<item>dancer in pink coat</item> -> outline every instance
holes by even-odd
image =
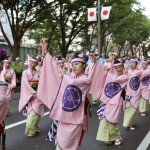
[[[124,65],[118,61],[117,60],[114,64],[114,73],[112,68],[108,73],[107,74],[107,75],[103,92],[100,98],[100,100],[102,103],[100,106],[98,111],[97,112],[101,120],[99,126],[99,127],[97,134],[97,138],[95,139],[105,142],[106,144],[110,144],[119,145],[122,143],[122,139],[120,134],[119,127],[118,125],[120,116],[123,110],[125,104],[124,99],[125,98],[124,89],[127,83],[128,77],[127,75],[123,73],[124,69]]]
[[[99,79],[95,80],[99,74],[99,72],[102,72],[102,79],[103,77],[103,73],[104,71],[102,66],[97,62],[96,61],[95,66],[89,75],[84,74],[85,64],[85,62],[80,58],[76,58],[72,59],[72,68],[75,75],[70,77],[66,74],[60,77],[59,72],[57,68],[57,63],[56,59],[52,57],[49,53],[47,53],[44,59],[44,61],[40,80],[37,95],[40,100],[50,109],[50,118],[55,119],[53,120],[58,120],[58,123],[56,139],[56,149],[71,150],[77,150],[79,145],[82,134],[82,131],[86,129],[85,123],[86,123],[85,119],[85,114],[84,110],[85,104],[85,99],[87,95],[88,91],[89,92],[99,97],[102,91],[103,87],[99,81]],[[94,80],[95,81],[100,83],[99,84],[95,84]],[[45,90],[45,92],[42,92],[43,87]],[[98,93],[99,95],[96,94]]]
[[[124,113],[124,118],[123,127],[124,127],[130,130],[135,130],[136,118],[137,111],[136,111],[139,107],[139,105],[141,97],[141,93],[140,80],[142,73],[142,71],[138,69],[137,68],[137,60],[135,59],[131,59],[130,62],[130,69],[128,71],[128,77],[129,79],[127,84],[126,95],[126,109]]]
[[[39,56],[37,60],[38,61],[38,65],[36,66],[36,70],[39,72],[41,72],[41,69],[43,65],[43,57],[41,56]]]
[[[146,114],[145,112],[149,110],[149,106],[150,94],[150,68],[148,66],[148,62],[146,60],[142,60],[141,63],[142,69],[140,70],[142,70],[141,85],[142,95],[142,99],[140,101],[139,110],[141,114],[141,116],[145,116]]]
[[[39,130],[39,126],[40,116],[44,114],[44,107],[41,101],[37,98],[36,94],[38,86],[38,84],[40,76],[40,72],[36,70],[37,60],[33,58],[30,59],[30,64],[28,69],[23,72],[22,76],[21,85],[21,89],[19,105],[19,111],[23,113],[23,115],[27,116],[27,120],[26,125],[25,134],[30,137],[37,135],[38,132],[40,132]]]
[[[7,95],[8,91],[8,83],[4,82],[5,81],[0,81],[0,125],[3,125],[4,118],[5,118],[8,111],[8,99]]]
[[[1,77],[0,80],[0,140],[1,138],[0,142],[0,146],[2,146],[2,150],[5,150],[5,127],[4,120],[8,111],[8,95],[7,97],[8,91],[8,83],[1,80]]]
[[[15,72],[13,68],[11,68],[11,60],[9,59],[5,59],[4,62],[3,69],[1,73],[1,77],[2,81],[4,81],[8,83],[8,88],[9,90],[7,96],[8,94],[8,99],[10,102],[11,99],[13,87],[14,89],[16,86],[16,76]],[[10,109],[10,104],[9,106],[9,110],[7,114],[8,115],[10,115],[11,114]]]

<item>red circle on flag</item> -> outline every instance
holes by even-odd
[[[89,13],[89,16],[93,17],[94,16],[94,12],[93,11]]]
[[[108,14],[108,10],[104,10],[103,13],[103,15],[107,15]]]

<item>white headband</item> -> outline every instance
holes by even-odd
[[[76,62],[80,62],[85,63],[81,58],[73,58],[71,62],[72,63]]]
[[[33,58],[30,58],[30,61],[35,62],[37,62],[37,60]]]

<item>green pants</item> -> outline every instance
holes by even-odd
[[[143,99],[140,100],[139,111],[141,112],[145,112],[149,110],[149,101],[144,99]]]
[[[124,115],[123,127],[129,127],[130,125],[134,125],[136,122],[136,116],[137,112],[136,109],[132,108],[134,107],[129,107],[129,108],[125,110]]]
[[[56,150],[61,150],[58,144],[56,146]]]
[[[35,134],[39,127],[40,116],[38,115],[33,111],[31,111],[29,115],[27,117],[26,126],[25,130],[25,134]]]
[[[101,141],[108,142],[114,141],[120,138],[121,138],[121,137],[118,124],[113,124],[109,122],[104,118],[100,121],[100,122],[98,130],[96,139]]]

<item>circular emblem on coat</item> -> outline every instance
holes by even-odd
[[[131,89],[136,90],[138,89],[140,85],[140,81],[139,77],[132,77],[130,80],[129,84],[131,88]]]
[[[82,102],[82,92],[77,86],[73,85],[68,85],[65,90],[62,100],[62,108],[63,110],[68,112],[72,112],[78,109]]]
[[[146,76],[142,78],[141,81],[142,85],[144,86],[148,86],[150,82],[150,77],[148,76]]]
[[[114,97],[115,95],[121,91],[121,86],[117,83],[113,82],[108,83],[105,87],[105,95],[110,98]]]

